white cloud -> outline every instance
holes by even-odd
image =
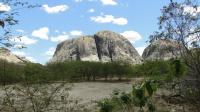
[[[0,3],[0,12],[6,12],[11,10],[11,7],[7,5],[2,3],[1,1]]]
[[[92,8],[87,11],[90,13],[92,13],[96,11]]]
[[[51,41],[54,42],[61,42],[68,39],[70,37],[67,35],[59,35],[55,37],[51,37]]]
[[[10,41],[12,41],[18,44],[26,45],[30,45],[38,43],[37,42],[37,40],[29,38],[27,36],[23,36],[19,38],[15,38]]]
[[[35,58],[30,56],[29,56],[25,57],[25,58],[32,62],[37,62]]]
[[[28,60],[32,62],[36,62],[36,59],[32,57],[27,55],[25,52],[21,51],[12,51],[12,53],[18,56],[23,57],[24,57]]]
[[[100,16],[92,17],[90,19],[95,22],[100,23],[112,23],[118,25],[126,25],[128,22],[129,21],[125,18],[121,17],[117,18],[112,15],[104,15]]]
[[[132,43],[134,43],[136,41],[141,39],[142,38],[140,34],[138,32],[134,31],[124,31],[123,33],[119,33],[122,35],[126,38]]]
[[[26,47],[25,45],[16,44],[15,46],[14,44],[14,48],[20,49]]]
[[[136,49],[140,55],[141,57],[143,53],[143,52],[145,48],[146,47],[136,47]]]
[[[49,50],[44,53],[48,56],[53,56],[54,53],[56,49],[53,47],[52,47],[48,49]]]
[[[18,56],[25,57],[26,53],[22,51],[13,51],[12,53]]]
[[[55,30],[56,34],[57,33],[61,32],[59,30]]]
[[[60,5],[52,7],[50,7],[46,4],[42,6],[45,11],[50,14],[53,14],[63,12],[69,9],[70,8],[66,5]]]
[[[18,29],[15,31],[22,33],[24,33],[24,30],[20,29]]]
[[[75,2],[79,2],[86,1],[86,0],[74,0]],[[95,0],[87,0],[88,2],[93,2],[97,0]]]
[[[65,35],[68,33],[64,31],[61,33]]]
[[[35,30],[32,32],[32,36],[37,37],[41,39],[48,40],[48,36],[49,30],[47,27],[42,27],[42,28]]]
[[[82,2],[84,0],[75,0],[75,2]]]
[[[83,32],[78,30],[74,30],[70,32],[70,35],[75,36],[79,36],[83,35]]]
[[[116,0],[101,0],[102,4],[105,5],[113,5],[111,6],[117,5],[117,4]]]
[[[122,25],[126,25],[128,22],[129,21],[125,18],[119,17],[121,18],[114,18],[113,20],[113,24]]]

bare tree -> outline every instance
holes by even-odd
[[[3,91],[2,95],[0,95],[1,100],[0,101],[0,111],[7,112],[85,112],[89,111],[86,104],[80,102],[80,99],[75,98],[71,97],[70,96],[69,92],[72,86],[73,85],[62,83],[42,84],[44,85],[36,84],[31,84],[31,85],[28,83],[23,86],[23,85],[16,84],[18,85],[9,85],[2,87]]]
[[[1,31],[0,36],[0,46],[7,47],[13,47],[14,43],[15,42],[10,40],[14,40],[16,38],[20,39],[21,36],[13,33],[13,28],[11,28],[19,23],[19,21],[16,17],[20,15],[20,11],[24,10],[22,9],[27,9],[37,7],[39,7],[39,5],[33,5],[28,2],[28,0],[1,0],[0,5],[0,7],[4,7],[0,10],[0,26],[2,27],[0,31]],[[25,46],[21,46],[22,49]]]

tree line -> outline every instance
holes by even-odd
[[[186,69],[187,69],[184,63],[180,60],[173,59],[171,60],[165,61],[163,60],[147,61],[142,64],[138,65],[132,65],[120,62],[110,62],[106,63],[96,62],[73,61],[69,61],[57,63],[49,63],[45,65],[43,65],[36,63],[17,64],[8,62],[3,60],[0,61],[0,75],[1,83],[14,83],[26,81],[27,82],[33,83],[37,82],[60,81],[67,81],[71,82],[78,81],[94,81],[99,80],[103,81],[118,80],[128,79],[128,80],[133,77],[143,76],[146,77],[161,77],[167,79],[173,79],[171,78],[181,76],[182,74],[186,74]]]

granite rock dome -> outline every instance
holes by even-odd
[[[142,55],[143,59],[146,60],[159,60],[159,59],[163,60],[167,60],[173,58],[180,57],[180,43],[179,45],[176,41],[170,40],[158,39],[160,40],[156,40],[150,44],[150,45],[146,47]]]
[[[126,38],[119,34],[114,32],[108,31],[102,31],[98,32],[92,36],[80,36],[80,37],[69,40],[64,41],[58,44],[55,52],[51,61],[52,62],[62,62],[68,60],[72,60],[91,61],[99,61],[103,62],[116,61],[124,61],[133,64],[138,64],[142,62],[142,58],[138,53],[134,47],[132,45]]]

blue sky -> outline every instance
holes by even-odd
[[[28,48],[20,50],[16,49],[11,50],[16,54],[27,57],[29,59],[42,64],[46,63],[52,56],[57,44],[61,41],[72,38],[74,38],[80,35],[92,35],[98,31],[105,30],[110,30],[115,32],[120,33],[130,40],[135,48],[141,53],[144,48],[147,44],[146,42],[151,34],[158,29],[158,21],[157,19],[161,14],[160,10],[163,6],[168,4],[170,0],[28,0],[32,3],[36,3],[41,5],[42,7],[38,8],[22,10],[19,17],[16,17],[20,20],[20,24],[14,27],[16,33],[23,35],[22,40],[19,44],[24,44]]]

